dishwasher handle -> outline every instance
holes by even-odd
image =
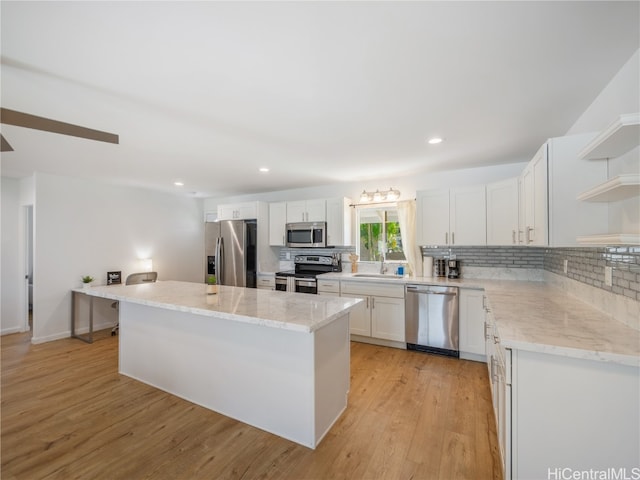
[[[445,287],[447,290],[435,290],[428,287],[420,286],[412,286],[408,285],[405,290],[409,293],[425,294],[434,295],[443,295],[456,296],[458,292],[458,289],[454,287],[454,288]]]

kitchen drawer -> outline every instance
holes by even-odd
[[[275,289],[275,277],[273,276],[258,276],[257,281],[257,288],[266,289]]]
[[[383,284],[384,283],[341,281],[341,293],[346,294],[365,295],[380,296],[396,298],[404,298],[404,285],[395,283]]]
[[[331,293],[340,294],[340,285],[338,280],[325,280],[317,279],[317,288],[319,293]]]

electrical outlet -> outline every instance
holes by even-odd
[[[605,277],[604,281],[606,286],[612,286],[612,267],[610,266],[605,266],[604,277]]]
[[[286,251],[288,252],[285,252],[285,256],[286,260],[290,260],[291,259],[291,255],[290,252]]]
[[[568,270],[568,260],[566,259],[565,258],[564,263],[563,269],[565,274],[567,274]]]

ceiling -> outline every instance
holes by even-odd
[[[2,134],[15,150],[1,154],[2,175],[20,177],[37,171],[171,191],[197,196],[226,196],[331,184],[403,177],[424,172],[527,161],[546,138],[564,134],[640,45],[639,2],[95,2],[1,2],[2,107],[120,135],[116,145],[2,124]],[[425,140],[437,134],[446,141],[430,146]]]

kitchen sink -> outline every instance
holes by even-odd
[[[400,279],[404,278],[402,276],[394,275],[380,274],[360,273],[356,273],[352,275],[353,277],[362,278],[372,278],[391,279]]]

